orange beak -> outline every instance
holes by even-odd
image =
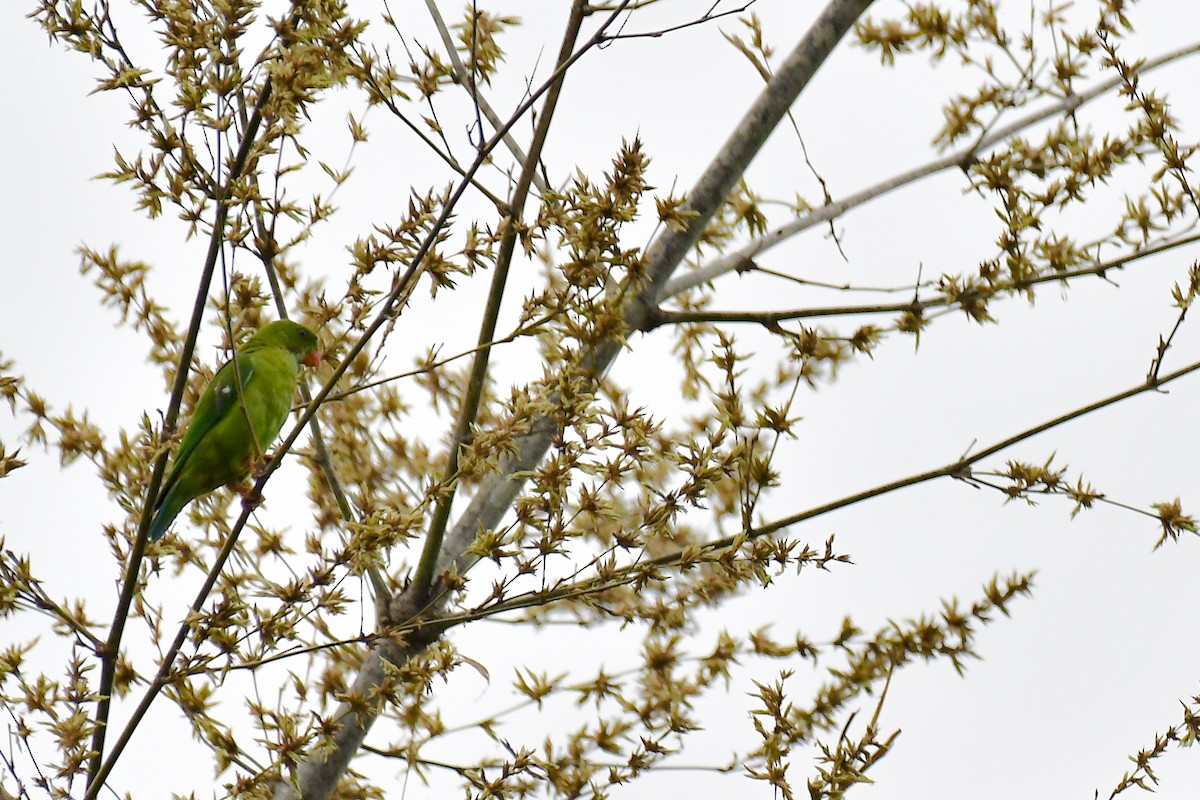
[[[321,361],[321,354],[316,350],[312,350],[305,354],[302,360],[304,364],[310,367],[316,367],[320,365]]]

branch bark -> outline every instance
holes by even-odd
[[[932,308],[949,310],[968,301],[1010,295],[1042,284],[1067,281],[1086,276],[1097,276],[1106,280],[1109,272],[1123,269],[1136,261],[1180,247],[1200,242],[1200,233],[1176,238],[1105,261],[1092,263],[1075,269],[1039,275],[1032,278],[999,283],[985,295],[978,291],[965,292],[956,300],[949,299],[944,293],[905,302],[833,306],[821,306],[771,311],[754,311],[710,309],[679,311],[658,309],[648,319],[643,330],[649,331],[662,326],[702,323],[738,323],[757,324],[775,332],[784,321],[839,316],[854,316],[911,312],[919,315]]]

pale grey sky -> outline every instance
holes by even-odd
[[[1200,691],[1200,636],[1192,609],[1199,542],[1189,537],[1154,552],[1156,521],[1109,507],[1069,517],[1069,502],[1049,497],[1036,509],[948,480],[902,491],[798,526],[790,534],[816,545],[833,533],[855,564],[779,578],[773,587],[712,613],[695,639],[701,652],[722,625],[736,631],[766,624],[784,641],[795,628],[819,642],[833,638],[847,613],[867,632],[894,620],[937,612],[944,597],[971,602],[993,575],[1037,568],[1036,591],[984,630],[964,679],[944,663],[910,666],[895,676],[881,722],[904,731],[860,795],[871,799],[1107,796],[1135,753],[1181,716],[1179,703]],[[1195,246],[1143,261],[1102,281],[1041,289],[1035,307],[1014,299],[991,308],[1001,324],[981,327],[956,316],[939,320],[920,341],[896,337],[819,389],[802,393],[795,411],[805,418],[783,461],[784,483],[764,509],[781,516],[933,467],[1142,380],[1158,339],[1174,322],[1169,290],[1200,252]],[[0,6],[0,59],[7,112],[0,129],[4,312],[0,317],[0,352],[57,408],[82,403],[110,434],[166,407],[167,391],[158,372],[144,364],[136,334],[113,328],[116,317],[78,270],[77,246],[109,247],[154,264],[152,286],[184,321],[203,244],[185,240],[177,221],[141,219],[127,190],[90,177],[110,168],[113,147],[133,148],[123,97],[88,94],[95,71],[85,59],[53,45],[24,15],[28,3]],[[660,38],[623,42],[587,57],[571,74],[546,156],[554,180],[605,168],[623,139],[640,135],[653,159],[651,178],[660,191],[688,188],[759,87],[748,65],[722,39],[718,30],[741,32],[733,19]],[[944,94],[979,78],[949,62],[932,70],[922,56],[881,72],[874,56],[844,43],[793,110],[813,162],[838,198],[932,159]],[[822,279],[901,285],[945,272],[967,271],[993,253],[997,225],[989,200],[967,193],[964,175],[950,170],[836,221],[847,263],[820,228],[764,255],[764,264]],[[1144,395],[1036,437],[988,462],[999,469],[1008,457],[1042,463],[1051,455],[1115,499],[1139,507],[1181,496],[1186,512],[1200,509],[1200,467],[1195,459],[1200,378],[1191,376],[1159,395]],[[116,575],[100,540],[99,525],[119,518],[83,462],[60,471],[56,455],[25,446],[29,465],[0,482],[0,533],[9,549],[30,554],[52,597],[87,595],[98,619],[111,612]],[[511,704],[511,660],[551,673],[603,660],[616,670],[635,664],[637,638],[552,628],[529,632],[487,623],[453,633],[464,653],[487,666],[492,682],[461,669],[438,694],[450,725]],[[347,239],[406,202],[409,185],[423,189],[446,178],[414,158],[398,173],[390,145],[373,142],[351,157],[359,172],[338,198],[344,214],[305,246],[300,258],[341,274]],[[210,797],[209,766],[179,756],[195,746],[162,699],[112,783],[137,797],[171,789]],[[772,681],[781,663],[751,664],[703,709],[709,724],[679,757],[679,763],[717,762],[754,742],[745,710],[754,679]],[[613,374],[659,414],[670,413],[677,391],[659,377],[670,368],[669,336],[660,331],[619,360]],[[616,798],[650,798],[665,793],[768,798],[770,787],[734,776],[666,771],[613,792]],[[793,135],[781,129],[747,176],[758,192],[787,199],[797,187],[819,200]],[[1129,12],[1144,34],[1129,46],[1148,57],[1186,42],[1200,30],[1200,10],[1157,0]],[[813,304],[829,297],[730,274],[718,283],[720,308]],[[1145,83],[1172,93],[1172,110],[1194,138],[1200,111],[1194,89],[1199,58],[1147,76]],[[519,99],[525,74],[544,76],[556,43],[512,48],[513,83],[494,87],[493,105],[506,109]],[[753,6],[780,51],[791,49],[810,19],[785,0],[761,0]],[[405,365],[428,346],[475,336],[468,326],[433,326],[422,316],[390,358]],[[1200,788],[1200,763],[1186,750],[1158,764],[1164,797],[1194,796]],[[318,125],[318,156],[339,164],[346,159],[345,110],[360,111],[347,96]],[[521,3],[526,24],[516,41],[553,42],[563,3]],[[446,796],[443,782],[428,788],[393,765],[365,762],[395,780],[387,796],[415,800]],[[505,731],[515,741],[536,748],[561,709],[521,716]],[[183,611],[200,579],[162,575],[151,589],[155,600]],[[1200,358],[1200,336],[1185,324],[1172,355],[1174,367]],[[822,676],[800,663],[788,686],[799,703]],[[1109,225],[1112,196],[1097,192],[1095,219],[1077,219],[1080,227]],[[378,109],[366,121],[379,143],[400,134]],[[299,469],[282,470],[269,493],[301,492]],[[1080,116],[1101,126],[1120,110],[1114,100]],[[22,425],[0,414],[0,437],[11,450]],[[793,754],[797,787],[811,762],[807,752]],[[33,629],[5,627],[0,645]],[[898,3],[876,3],[873,14],[895,13]],[[685,3],[667,3],[666,15],[678,18]]]

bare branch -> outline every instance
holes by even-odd
[[[708,322],[749,323],[760,325],[770,330],[778,330],[780,322],[798,319],[911,312],[918,315],[931,308],[945,307],[973,302],[983,297],[980,292],[972,290],[963,292],[953,299],[940,295],[903,302],[838,306],[820,306],[773,311],[745,311],[708,309],[689,311],[658,310],[649,317],[643,330],[649,331],[664,325]],[[1127,255],[1075,269],[1039,275],[1028,279],[1002,282],[996,285],[990,295],[1013,294],[1041,284],[1068,281],[1079,277],[1094,276],[1107,279],[1110,272],[1123,269],[1128,265],[1144,258],[1200,241],[1200,234],[1193,234],[1139,250]],[[1178,329],[1183,317],[1182,312],[1166,344]],[[1157,362],[1153,372],[1157,372]]]

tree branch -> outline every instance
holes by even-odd
[[[1070,114],[1085,104],[1122,85],[1122,79],[1118,77],[1103,82],[1085,92],[1063,98],[1060,102],[1021,118],[983,137],[971,146],[888,179],[838,201],[830,203],[771,230],[737,250],[730,252],[695,270],[679,276],[667,284],[659,296],[662,300],[710,281],[731,271],[746,270],[756,256],[807,229],[835,219],[855,208],[901,187],[950,168],[965,168],[984,150],[1019,132],[1059,114]],[[1200,52],[1200,41],[1148,60],[1138,68],[1140,74]]]
[[[1163,386],[1200,370],[1200,362],[1195,362],[1153,380],[1146,380],[1134,386],[1021,431],[950,463],[870,488],[773,521],[757,527],[749,527],[733,535],[709,541],[687,550],[679,550],[610,571],[606,575],[509,598],[486,608],[440,618],[437,622],[446,628],[504,612],[539,606],[567,598],[598,593],[633,581],[640,575],[657,568],[675,566],[689,559],[694,562],[711,560],[719,554],[753,539],[774,534],[794,525],[906,488],[946,477],[970,479],[972,466],[1032,437],[1138,395],[1159,390]]]
[[[1020,442],[1124,400],[1151,391],[1156,391],[1166,384],[1200,370],[1199,361],[1152,380],[1146,380],[1130,388],[1071,411],[1010,436],[951,464],[872,489],[750,529],[745,534],[752,538],[777,532],[790,526],[838,509],[899,489],[947,476],[962,478],[969,477],[973,465]],[[734,540],[730,538],[711,543],[709,547],[728,546]]]

